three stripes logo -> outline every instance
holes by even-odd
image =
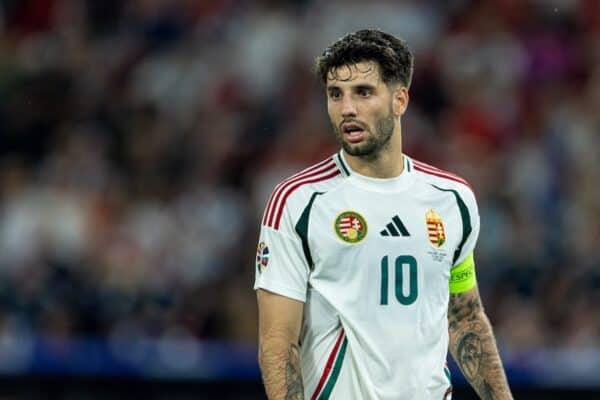
[[[380,232],[381,236],[390,237],[398,237],[402,236],[405,237],[410,235],[408,231],[400,219],[396,214],[390,223],[387,224],[385,229]]]

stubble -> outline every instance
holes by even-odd
[[[368,133],[367,137],[362,143],[354,144],[346,142],[343,136],[344,134],[340,126],[332,123],[336,138],[346,153],[350,155],[364,158],[368,160],[374,160],[378,158],[382,151],[389,147],[391,138],[393,136],[395,121],[391,104],[387,114],[376,121],[374,131],[371,127],[360,124]]]

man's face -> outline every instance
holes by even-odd
[[[378,64],[373,61],[341,66],[329,72],[327,82],[328,113],[337,139],[347,154],[355,156],[377,157],[381,150],[388,146],[396,125],[399,121],[399,115],[394,114],[393,95],[392,90],[383,82],[380,76]]]

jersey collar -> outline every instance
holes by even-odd
[[[375,178],[362,175],[354,171],[347,162],[341,150],[336,153],[334,158],[344,176],[348,178],[351,182],[355,183],[362,187],[378,191],[390,192],[407,189],[412,182],[413,169],[412,162],[409,157],[403,154],[404,166],[404,170],[400,175],[392,178]]]

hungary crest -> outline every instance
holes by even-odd
[[[338,215],[334,223],[334,228],[338,237],[345,242],[354,244],[363,240],[367,234],[367,224],[365,219],[359,214],[353,211],[345,211]]]
[[[431,209],[426,213],[426,221],[428,233],[428,237],[430,242],[434,247],[439,248],[445,243],[446,239],[445,229],[441,217],[437,212]]]
[[[257,271],[260,273],[266,268],[269,262],[269,249],[265,242],[260,242],[257,248],[256,263]]]

